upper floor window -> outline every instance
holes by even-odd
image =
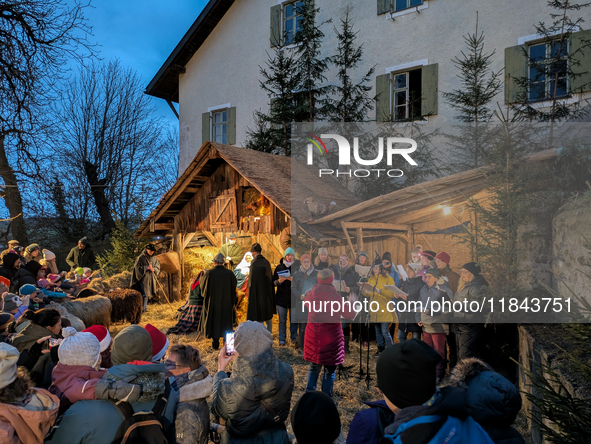
[[[423,4],[423,0],[393,0],[394,5],[393,12],[395,12],[403,10],[422,5]]]
[[[567,78],[568,42],[565,40],[561,41],[555,41],[529,45],[529,58],[530,60],[528,70],[529,85],[528,98],[531,101],[539,101],[553,98],[566,96],[568,92],[567,83]]]
[[[297,32],[301,31],[302,21],[302,17],[300,14],[301,9],[303,6],[303,1],[296,1],[296,2],[285,4],[284,9],[283,32],[285,41],[284,44],[289,44],[293,43],[295,36]]]
[[[223,144],[227,144],[227,134],[228,114],[227,110],[220,110],[212,113],[212,135],[213,133],[212,141]]]
[[[421,114],[421,69],[416,69],[411,71],[391,74],[391,82],[392,94],[390,103],[392,108],[390,113],[394,121],[401,121],[413,118],[420,118]]]

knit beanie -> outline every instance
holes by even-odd
[[[476,264],[476,262],[470,262],[463,265],[462,268],[465,269],[471,273],[475,276],[479,275],[481,272],[481,267]]]
[[[449,265],[451,258],[449,254],[444,251],[442,251],[435,256],[435,259],[438,259],[445,263]]]
[[[322,392],[316,391],[307,392],[298,400],[291,413],[291,424],[298,444],[332,444],[339,436],[341,429],[341,423],[338,411],[333,401],[329,396]]]
[[[433,276],[438,279],[441,277],[439,270],[436,268],[430,268],[426,270],[425,274],[429,274]]]
[[[430,260],[432,260],[435,258],[436,254],[434,251],[428,250],[426,250],[420,253],[420,255],[424,257],[426,257]]]
[[[19,290],[19,294],[22,296],[25,296],[30,295],[35,292],[37,291],[37,287],[31,284],[26,284],[22,286],[21,286]]]
[[[272,350],[273,343],[273,339],[272,335],[262,323],[251,321],[245,321],[239,325],[235,332],[235,337],[234,342],[235,348],[240,357],[250,357],[258,355],[270,350]]]
[[[0,343],[0,390],[6,387],[16,380],[17,370],[17,364],[19,357],[19,353],[17,349],[11,345],[4,343]]]
[[[65,365],[69,365],[95,367],[99,364],[100,355],[101,351],[98,339],[90,333],[78,332],[72,327],[66,327],[61,331],[64,338],[58,349],[58,353],[59,361]]]
[[[138,325],[130,325],[119,332],[113,341],[111,359],[114,365],[124,364],[136,360],[148,362],[152,360],[152,341],[149,334],[145,329]]]
[[[385,252],[382,257],[382,261],[387,261],[391,263],[392,263],[392,256],[390,252]]]
[[[2,311],[6,312],[10,312],[16,310],[21,305],[19,297],[17,295],[10,293],[5,293],[3,296],[3,302]]]
[[[52,252],[46,249],[42,249],[43,257],[47,262],[56,258],[56,255]]]
[[[14,317],[12,314],[8,313],[0,313],[0,332],[2,332],[6,331],[12,322],[14,322]]]
[[[388,399],[398,408],[421,405],[432,397],[436,389],[436,366],[441,359],[440,355],[430,346],[424,342],[416,339],[411,339],[388,347],[381,353],[376,366],[377,386]]]
[[[305,253],[301,255],[300,259],[300,263],[306,259],[310,260],[311,262],[311,256],[309,254]]]
[[[285,249],[283,257],[285,257],[289,254],[293,254],[295,258],[295,250],[291,247],[287,247],[289,248]]]
[[[10,287],[11,283],[9,279],[3,276],[0,276],[0,283],[4,284],[6,287]]]
[[[322,247],[318,249],[318,255],[319,255],[323,253],[329,254],[328,253],[328,249],[324,247]]]
[[[101,325],[94,325],[82,331],[85,333],[91,333],[96,337],[99,342],[100,346],[100,351],[101,353],[108,349],[111,343],[111,336],[107,328]]]
[[[84,237],[82,238],[77,242],[81,243],[86,246],[87,244],[88,246],[88,241],[87,237]]]
[[[84,272],[84,269],[81,267],[79,267],[75,269],[76,274],[80,276],[82,276]]]
[[[165,354],[169,346],[169,341],[166,335],[159,330],[151,324],[147,324],[144,328],[150,335],[152,342],[152,362],[156,362],[160,361]]]
[[[4,256],[3,261],[3,265],[7,268],[14,268],[14,265],[16,261],[20,259],[20,256],[16,253],[8,253]]]
[[[35,251],[35,250],[39,250],[39,245],[35,243],[32,244],[26,247],[26,251],[29,253],[31,253]]]

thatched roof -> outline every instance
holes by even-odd
[[[229,164],[253,186],[270,200],[273,204],[287,215],[305,223],[311,215],[303,200],[310,197],[323,204],[336,203],[335,210],[357,204],[359,199],[336,181],[325,178],[321,180],[306,167],[290,157],[276,155],[210,142],[206,142],[172,188],[165,194],[147,219],[138,229],[135,236],[141,236],[149,228],[150,222],[153,218],[156,225],[169,220],[179,213],[193,195],[198,192],[209,177],[223,161]]]

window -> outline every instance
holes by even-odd
[[[213,133],[212,141],[219,143],[226,144],[227,142],[227,132],[228,114],[227,110],[220,110],[212,113],[212,135]]]
[[[411,71],[399,73],[391,73],[391,107],[390,114],[395,121],[399,121],[417,118],[421,117],[421,69],[417,69]]]
[[[286,4],[284,7],[283,22],[284,44],[289,44],[293,43],[295,36],[297,32],[301,31],[302,17],[299,13],[304,3],[303,1],[297,1],[292,3]]]
[[[559,42],[555,41],[545,43],[533,44],[529,46],[529,64],[528,71],[529,84],[528,99],[531,101],[540,101],[558,97],[566,96],[568,92],[567,85],[567,73],[568,41]]]
[[[423,0],[393,0],[394,8],[393,7],[394,11],[395,12],[422,5],[423,4]]]

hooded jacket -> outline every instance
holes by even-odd
[[[41,444],[57,418],[59,402],[58,398],[45,390],[36,388],[32,388],[32,393],[25,405],[0,404],[0,441],[4,444]]]
[[[109,444],[113,441],[117,431],[122,422],[122,417],[116,408],[110,401],[102,400],[83,400],[75,403],[65,412],[59,425],[51,439],[45,442],[57,444],[65,443],[72,444]],[[145,365],[121,364],[110,368],[103,378],[113,381],[125,381],[130,383],[142,385],[142,396],[135,402],[130,403],[136,412],[152,409],[160,393],[162,393],[165,385],[164,364],[149,364]],[[179,400],[179,392],[171,377],[171,390],[164,414],[165,418],[172,423]]]
[[[204,365],[184,375],[177,376],[176,383],[180,390],[180,399],[175,424],[176,428],[177,442],[180,444],[207,444],[210,418],[207,397],[211,395],[212,391],[212,384],[213,380]]]
[[[48,390],[60,399],[60,413],[62,413],[70,407],[74,403],[81,400],[91,400],[96,399],[95,394],[95,385],[105,374],[107,370],[96,370],[90,366],[66,365],[59,362],[54,368],[52,374],[52,384]]]
[[[519,392],[513,384],[501,375],[493,371],[491,367],[476,358],[470,358],[460,362],[454,369],[444,384],[432,405],[414,406],[403,409],[397,414],[395,422],[385,429],[385,435],[394,434],[401,425],[417,417],[431,415],[441,415],[462,418],[470,416],[483,428],[495,444],[523,444],[524,440],[520,434],[511,426],[521,408],[522,402]],[[420,444],[429,442],[429,432],[426,425],[416,425],[424,432],[422,441],[413,441],[413,443]]]
[[[226,430],[222,436],[222,444],[235,443],[248,444],[256,442],[258,444],[290,444],[284,424],[289,415],[291,399],[294,383],[294,375],[291,366],[278,360],[272,349],[265,352],[249,357],[240,357],[234,361],[231,377],[221,370],[215,375],[213,385],[212,413],[226,420]],[[275,422],[261,401],[265,402],[279,417],[279,422]]]

